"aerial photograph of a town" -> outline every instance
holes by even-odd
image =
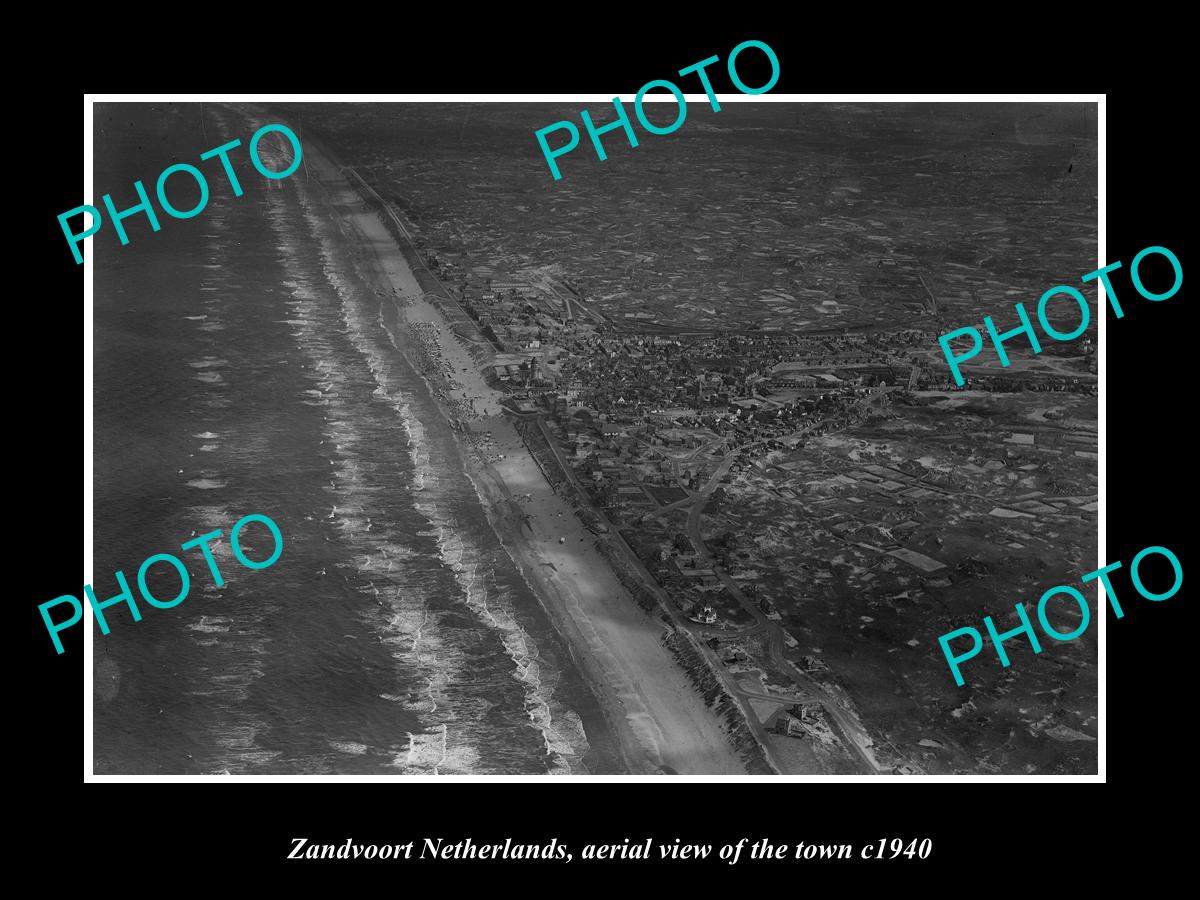
[[[1005,329],[1018,325],[1013,308],[1098,267],[1096,104],[1045,102],[743,102],[690,106],[684,127],[631,148],[619,130],[605,134],[606,161],[583,139],[553,180],[533,132],[555,120],[613,119],[612,103],[97,103],[94,115],[96,184],[122,185],[273,121],[300,134],[304,165],[286,179],[269,182],[236,158],[246,195],[234,197],[213,161],[207,210],[156,232],[130,219],[131,246],[96,236],[95,348],[95,572],[108,573],[252,512],[270,515],[287,539],[269,572],[230,571],[175,609],[115,624],[94,646],[94,769],[97,774],[326,775],[1084,775],[1098,771],[1097,629],[1036,656],[1025,641],[1009,641],[1006,668],[988,645],[956,685],[937,637],[991,615],[1006,630],[1018,623],[1013,607],[1097,567],[1098,513],[1096,318],[1076,342],[1007,342],[1011,366],[982,352],[953,380],[937,337],[990,315]],[[288,163],[290,144],[264,140],[260,152]],[[1061,331],[1073,329],[1079,310],[1063,303]]]

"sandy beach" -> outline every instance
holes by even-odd
[[[626,766],[635,774],[745,774],[744,769],[720,724],[661,643],[664,626],[641,611],[596,548],[595,537],[574,514],[569,504],[552,490],[500,403],[504,396],[484,382],[480,366],[463,339],[456,335],[433,303],[428,302],[392,236],[335,165],[310,139],[304,146],[310,181],[307,187],[317,204],[328,206],[350,238],[358,241],[365,252],[364,270],[382,297],[392,297],[432,365],[420,366],[446,416],[463,424],[461,445],[470,476],[507,551],[524,572],[593,687],[619,737]]]

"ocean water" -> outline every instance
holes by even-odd
[[[405,355],[409,336],[393,305],[364,282],[354,252],[303,171],[275,183],[259,177],[244,154],[254,128],[236,111],[211,105],[97,105],[95,188],[112,192],[118,209],[137,202],[131,183],[140,177],[149,191],[165,166],[184,161],[216,173],[198,154],[237,137],[244,145],[231,154],[246,192],[239,197],[214,173],[208,207],[190,221],[162,218],[162,230],[153,234],[143,215],[125,220],[131,244],[122,248],[109,230],[96,236],[94,414],[94,587],[101,600],[117,593],[117,568],[134,583],[141,560],[156,552],[173,552],[185,560],[193,582],[185,602],[166,611],[141,603],[143,619],[135,624],[124,607],[109,609],[110,636],[95,630],[94,765],[96,773],[557,774],[622,771],[616,747],[599,707],[534,595],[487,521],[454,435]],[[275,566],[254,572],[235,562],[227,542],[231,524],[250,512],[268,515],[280,526],[286,546]],[[179,551],[179,544],[218,527],[224,534],[214,553],[226,585],[216,588],[198,551]],[[252,525],[241,536],[248,557],[262,560],[272,551],[267,530]],[[157,597],[175,597],[179,581],[170,566],[157,566],[148,580]],[[185,175],[170,180],[171,201],[186,210],[196,196]]]

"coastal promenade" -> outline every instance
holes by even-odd
[[[487,436],[489,457],[481,460],[464,440],[466,468],[497,533],[537,594],[596,693],[619,738],[625,764],[634,774],[745,774],[745,769],[721,725],[662,643],[663,624],[647,617],[633,600],[567,501],[555,493],[500,404],[505,395],[489,386],[468,346],[438,305],[430,301],[373,202],[368,202],[310,135],[305,147],[313,183],[305,187],[365,253],[364,270],[383,299],[391,298],[403,320],[429,332],[444,365],[425,375],[447,418],[462,421],[471,436]]]

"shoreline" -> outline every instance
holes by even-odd
[[[596,546],[594,537],[564,498],[556,494],[499,402],[506,396],[485,383],[481,364],[441,310],[426,298],[416,275],[377,212],[365,201],[325,150],[308,138],[305,149],[311,175],[323,188],[319,203],[326,205],[360,244],[363,272],[385,298],[391,298],[399,321],[407,326],[430,366],[411,361],[425,381],[442,414],[452,423],[466,472],[501,543],[528,582],[599,702],[616,736],[623,761],[631,774],[747,774],[725,729],[662,643],[669,629],[642,611]]]

